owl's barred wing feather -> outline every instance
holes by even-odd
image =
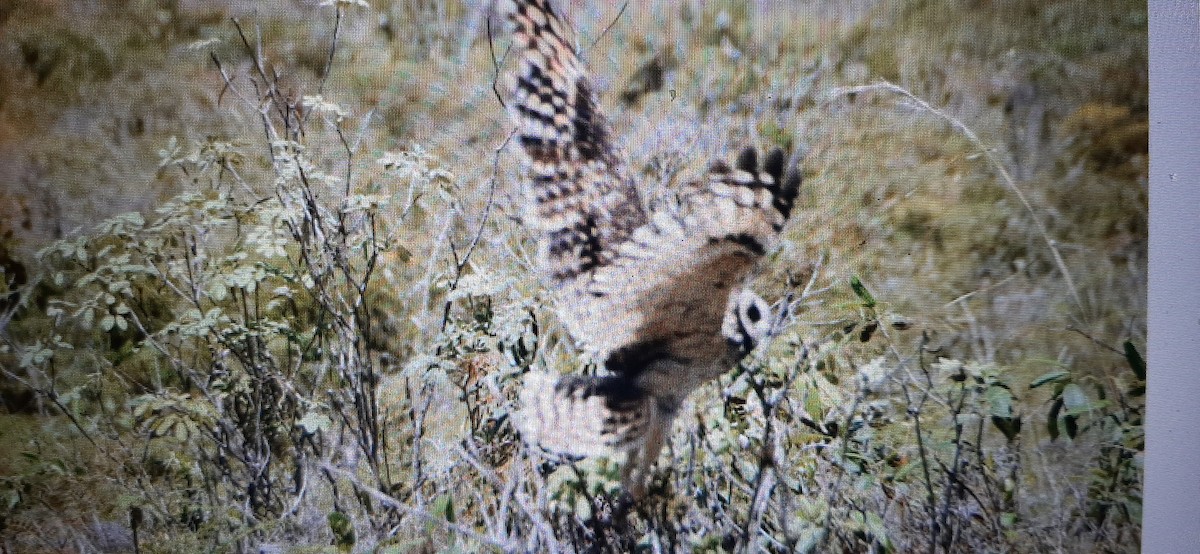
[[[541,231],[540,254],[544,270],[554,283],[571,282],[596,269],[611,263],[615,252],[607,246],[625,241],[647,218],[620,151],[616,149],[581,60],[565,38],[564,26],[545,0],[518,0],[501,3],[514,27],[514,48],[518,54],[518,68],[513,80],[514,98],[510,111],[517,126],[517,140],[527,156],[527,180],[534,203],[526,219]]]
[[[655,418],[654,405],[648,396],[636,386],[619,377],[611,376],[561,376],[534,372],[525,379],[520,397],[522,412],[515,422],[524,440],[552,453],[571,456],[609,455],[615,452],[638,447]]]

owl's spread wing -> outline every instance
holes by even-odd
[[[514,79],[514,100],[509,110],[518,126],[516,138],[526,155],[528,193],[534,202],[525,219],[540,230],[539,249],[543,270],[555,285],[565,285],[587,278],[599,268],[612,264],[615,253],[613,246],[627,241],[635,229],[647,223],[647,216],[627,170],[624,158],[612,142],[608,123],[598,109],[598,103],[583,64],[564,36],[564,26],[545,0],[518,0],[507,2],[506,13],[514,25],[514,48],[518,55],[518,67]]]

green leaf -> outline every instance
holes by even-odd
[[[1131,341],[1124,341],[1124,347],[1125,357],[1131,369],[1139,380],[1146,380],[1146,363],[1136,348]]]
[[[1004,418],[1011,418],[1014,414],[1012,405],[1013,397],[1011,391],[1006,387],[994,384],[988,387],[986,394],[987,401],[989,406],[990,413],[993,417]]]
[[[1064,423],[1067,434],[1069,438],[1074,439],[1078,432],[1077,416],[1068,415],[1064,417]]]
[[[181,442],[185,442],[189,439],[191,430],[186,419],[178,419],[174,421],[170,430],[172,435],[176,439]]]
[[[1081,387],[1076,384],[1072,383],[1065,386],[1063,390],[1062,397],[1064,403],[1069,412],[1075,412],[1079,410],[1087,410],[1090,406],[1090,402],[1086,394]]]
[[[343,513],[338,511],[329,512],[327,519],[331,530],[334,536],[334,542],[340,551],[347,552],[351,551],[356,542],[354,528],[352,523],[348,517]]]
[[[1048,383],[1055,383],[1063,381],[1070,377],[1070,372],[1063,370],[1053,371],[1040,376],[1030,383],[1029,388],[1032,389],[1036,388]]]
[[[826,412],[826,408],[819,394],[808,394],[804,400],[804,409],[809,418],[815,421],[822,421]]]
[[[1021,427],[1021,420],[1019,416],[1014,416],[1013,401],[1013,395],[1007,387],[1000,383],[993,383],[986,392],[986,396],[993,425],[1011,442],[1019,432]]]
[[[872,321],[865,325],[860,334],[859,338],[860,342],[868,342],[871,338],[873,334],[878,328],[878,321]]]
[[[7,509],[12,509],[19,505],[21,500],[20,492],[10,488],[6,488],[0,491],[0,505]]]
[[[1056,398],[1053,403],[1049,412],[1047,422],[1047,429],[1050,435],[1052,441],[1057,439],[1060,433],[1058,422],[1059,414],[1063,405],[1062,398]]]
[[[325,415],[315,411],[310,411],[297,423],[306,433],[313,434],[319,431],[327,430],[332,424],[331,419]]]
[[[905,464],[898,469],[892,478],[898,482],[904,481],[911,472],[919,466],[919,463],[909,463]]]
[[[864,523],[867,531],[873,535],[878,544],[885,544],[888,542],[887,535],[887,528],[882,519],[875,512],[867,512]]]
[[[876,306],[876,301],[857,276],[852,276],[850,280],[850,285],[854,292],[863,302],[864,307],[873,308]]]
[[[455,513],[453,499],[450,495],[443,495],[438,497],[433,504],[433,512],[442,517],[447,521],[451,523],[455,523]]]
[[[391,252],[392,252],[396,260],[402,263],[408,262],[412,257],[411,251],[401,245],[397,244],[392,246]]]
[[[993,425],[1005,436],[1007,440],[1011,442],[1019,433],[1022,425],[1022,421],[1020,417],[1012,417],[1008,418],[998,417],[993,415],[991,418]]]
[[[228,296],[228,291],[223,280],[214,280],[208,289],[209,298],[214,302],[223,302]]]

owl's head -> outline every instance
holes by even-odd
[[[722,325],[722,333],[731,349],[739,359],[750,353],[757,345],[767,338],[772,328],[774,319],[769,305],[759,296],[747,288],[731,295],[729,301]]]

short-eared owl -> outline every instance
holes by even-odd
[[[602,114],[584,66],[566,38],[565,27],[546,0],[501,0],[499,7],[512,25],[517,62],[510,112],[517,125],[516,138],[525,156],[526,193],[530,203],[525,219],[538,236],[540,269],[557,294],[557,310],[570,335],[605,366],[601,376],[529,374],[525,382],[516,423],[525,440],[557,454],[576,456],[627,453],[623,484],[636,497],[643,492],[649,469],[666,441],[674,415],[692,390],[732,368],[769,330],[767,303],[743,287],[748,272],[772,244],[788,218],[801,181],[795,162],[777,149],[760,160],[754,149],[743,150],[732,167],[718,160],[703,177],[681,186],[678,203],[651,214],[643,208],[634,180]]]

